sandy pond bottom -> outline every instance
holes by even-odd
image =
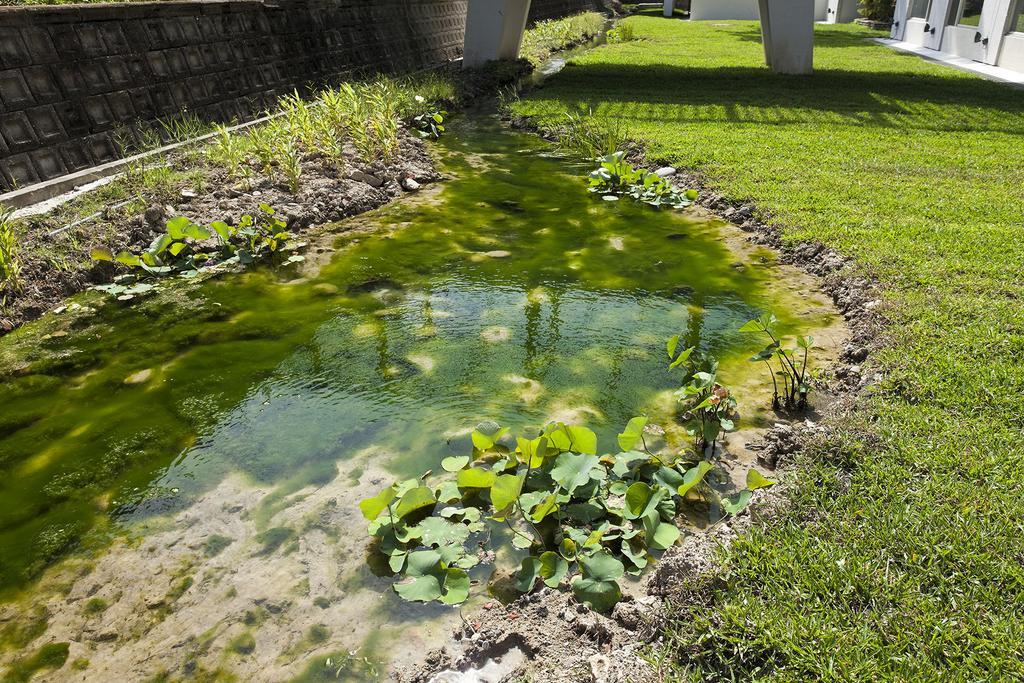
[[[526,432],[556,418],[592,426],[607,449],[630,416],[645,413],[667,429],[668,447],[686,447],[672,420],[672,392],[679,380],[666,370],[664,339],[675,333],[722,361],[722,374],[739,398],[745,430],[768,425],[766,376],[744,360],[763,345],[736,329],[766,309],[776,312],[788,332],[815,335],[819,368],[832,359],[845,334],[841,319],[807,276],[776,262],[773,252],[749,245],[741,232],[695,211],[672,215],[624,202],[603,202],[586,193],[581,168],[547,156],[545,143],[478,119],[458,125],[438,149],[449,183],[339,226],[328,255],[301,273],[260,271],[209,281],[176,306],[157,299],[132,307],[104,306],[93,316],[50,317],[0,341],[0,355],[7,367],[0,384],[0,550],[0,666],[22,663],[46,644],[68,643],[68,658],[59,670],[42,670],[36,680],[160,680],[203,677],[245,680],[373,680],[444,642],[461,616],[457,608],[405,604],[388,589],[393,580],[368,561],[368,538],[356,503],[396,479],[433,470],[444,455],[468,452],[467,429],[487,418]],[[752,460],[745,431],[731,437],[722,465],[738,481]],[[477,570],[478,588],[463,613],[487,599],[488,569]],[[693,513],[695,534],[712,510]]]

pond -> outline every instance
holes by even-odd
[[[231,674],[245,680],[371,679],[445,641],[460,612],[454,608],[405,604],[388,589],[393,580],[368,563],[366,527],[356,503],[399,477],[419,476],[453,453],[466,453],[470,428],[486,419],[526,432],[555,419],[589,425],[609,450],[629,417],[644,413],[668,428],[672,423],[672,393],[680,378],[668,372],[664,340],[674,334],[721,360],[723,377],[737,389],[745,426],[767,425],[765,377],[746,360],[760,342],[736,331],[745,320],[772,309],[788,332],[812,333],[830,350],[841,334],[841,320],[807,278],[777,262],[772,252],[746,244],[740,232],[695,211],[676,214],[622,201],[605,203],[585,192],[584,167],[550,156],[549,144],[481,116],[457,122],[437,150],[449,181],[341,225],[319,239],[303,272],[262,270],[220,277],[176,298],[162,296],[131,307],[109,304],[79,322],[35,324],[0,341],[0,356],[8,366],[0,377],[0,666],[54,641],[71,643],[61,680]],[[470,604],[486,599],[485,571]],[[686,446],[678,430],[669,429],[668,441]]]

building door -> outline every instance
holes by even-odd
[[[943,33],[941,49],[945,52],[976,61],[994,64],[998,55],[998,48],[1006,23],[1006,18],[1010,8],[1008,0],[952,0],[948,15],[948,20]]]
[[[923,45],[932,49],[939,50],[943,42],[944,33],[944,29],[947,25],[951,7],[962,0],[932,0],[928,12]]]

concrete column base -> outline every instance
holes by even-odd
[[[531,0],[469,0],[464,45],[463,67],[478,67],[490,60],[517,59],[530,8]]]
[[[813,70],[814,0],[758,0],[766,62],[773,72],[787,74],[810,74]]]
[[[666,18],[670,18],[674,16],[675,0],[663,0],[663,16]]]

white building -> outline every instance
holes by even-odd
[[[893,39],[968,60],[1024,73],[1024,0],[898,0],[891,35]]]

